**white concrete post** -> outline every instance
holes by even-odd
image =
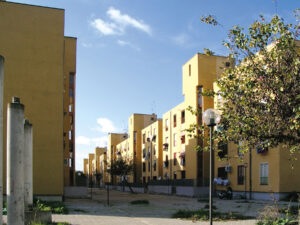
[[[24,125],[24,182],[25,202],[25,209],[28,210],[28,206],[32,205],[33,203],[33,131],[32,124],[29,123],[29,120],[25,120]]]
[[[20,104],[20,99],[14,96],[13,102],[8,104],[7,115],[7,225],[24,225],[24,175],[23,166],[24,134],[24,105]]]
[[[3,224],[2,213],[3,192],[3,112],[4,86],[4,59],[0,54],[0,213],[0,225],[2,225]]]

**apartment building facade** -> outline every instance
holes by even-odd
[[[173,180],[178,179],[186,179],[193,180],[193,184],[195,185],[203,186],[208,185],[209,173],[209,153],[201,150],[204,146],[201,140],[190,135],[185,129],[189,129],[191,124],[203,124],[202,117],[205,110],[214,106],[214,100],[208,97],[202,96],[203,91],[213,90],[213,84],[216,79],[222,72],[225,67],[231,66],[231,63],[227,57],[219,56],[209,56],[197,53],[186,63],[182,66],[182,77],[183,83],[182,90],[184,97],[184,102],[175,107],[163,115],[163,166],[163,179],[169,179]],[[192,108],[194,110],[198,109],[199,113],[196,115],[192,113],[188,108]],[[196,146],[200,146],[200,150],[201,151],[196,151]]]
[[[142,158],[142,182],[145,183],[151,180],[161,180],[162,178],[163,153],[162,150],[163,143],[162,126],[162,119],[157,119],[157,121],[152,123],[146,127],[141,131],[142,145],[141,160]]]
[[[4,98],[3,111],[6,112],[6,108],[13,96],[19,97],[25,106],[25,116],[34,125],[33,136],[33,192],[35,196],[56,200],[61,200],[64,193],[64,186],[74,185],[75,156],[74,133],[75,127],[74,116],[76,60],[76,38],[64,37],[64,10],[60,9],[0,1],[0,55],[4,57]],[[3,122],[4,176],[4,193],[6,189],[6,121],[6,114],[4,114]],[[72,115],[64,114],[69,103],[73,104]],[[73,74],[73,88],[70,84],[71,74]],[[73,96],[68,92],[71,87],[73,91]],[[71,130],[72,138],[66,137]],[[51,167],[51,173],[48,172]]]

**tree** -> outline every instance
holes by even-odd
[[[126,176],[130,174],[134,171],[134,164],[130,163],[132,162],[127,163],[126,161],[121,158],[120,159],[113,161],[110,164],[110,169],[107,169],[107,172],[111,174],[113,176],[118,176],[122,177],[123,181],[122,179],[123,186],[126,182],[132,193],[133,191],[131,187],[127,181]]]
[[[249,27],[246,33],[243,27],[235,26],[229,32],[228,39],[223,44],[229,49],[230,53],[229,57],[236,61],[236,66],[225,70],[221,77],[216,82],[219,89],[217,92],[212,90],[207,91],[204,95],[212,96],[217,96],[222,99],[222,104],[218,105],[222,115],[222,119],[218,130],[214,132],[218,141],[233,141],[237,143],[243,141],[242,150],[246,151],[250,148],[257,147],[259,144],[261,148],[270,147],[281,145],[289,148],[292,153],[300,150],[300,55],[300,42],[296,40],[299,35],[299,25],[285,24],[283,19],[276,15],[267,23],[263,15]],[[211,15],[207,19],[203,18],[200,20],[213,25],[219,25]],[[194,124],[189,131],[204,130],[203,126]],[[203,136],[204,132],[198,132]],[[299,9],[294,12],[299,13]]]

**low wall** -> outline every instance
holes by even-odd
[[[71,186],[73,187],[64,187],[64,196],[68,198],[88,198],[88,187],[75,187]]]

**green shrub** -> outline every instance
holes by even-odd
[[[179,218],[195,220],[208,220],[209,218],[209,211],[205,209],[202,209],[198,210],[179,210],[171,216],[174,218]],[[253,217],[248,217],[240,215],[241,214],[231,213],[224,213],[213,211],[213,220],[234,220],[249,219]]]
[[[137,200],[129,202],[134,205],[139,204],[149,204],[149,201],[147,200]]]
[[[281,219],[272,220],[266,219],[262,221],[257,222],[256,224],[259,225],[294,225],[298,224],[298,222],[290,219],[288,218],[279,218]]]
[[[34,206],[33,207],[40,211],[50,211],[54,214],[68,214],[68,210],[63,202],[48,202],[37,200],[34,204]]]

